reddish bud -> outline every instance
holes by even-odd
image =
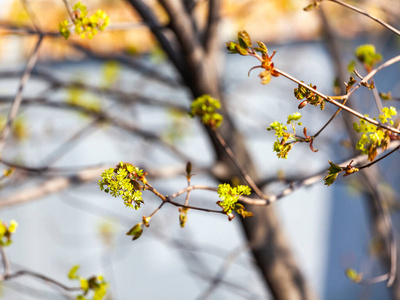
[[[303,101],[299,104],[298,109],[301,109],[305,107],[308,103],[308,102],[309,101],[305,100]]]

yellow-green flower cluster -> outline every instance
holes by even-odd
[[[298,111],[293,114],[288,116],[287,119],[286,125],[277,121],[273,121],[267,129],[269,131],[274,130],[276,135],[277,139],[274,143],[273,147],[273,151],[276,152],[278,157],[281,158],[287,159],[288,154],[293,146],[293,142],[297,142],[295,127],[297,125],[301,126],[303,124],[300,122],[298,122],[302,116]],[[287,130],[288,130],[287,125],[291,124],[294,133],[288,133]]]
[[[389,131],[370,123],[366,120],[360,119],[359,123],[354,123],[353,127],[355,131],[361,133],[361,137],[356,146],[356,148],[364,154],[368,155],[368,160],[373,161],[377,154],[377,147],[382,146],[385,150],[390,142]],[[396,108],[391,106],[390,108],[386,107],[382,108],[382,114],[379,115],[379,119],[382,124],[387,124],[393,125],[393,120],[390,119],[397,114]]]
[[[132,208],[138,209],[143,201],[142,195],[142,191],[141,191],[146,183],[145,173],[140,169],[130,164],[126,163],[120,162],[116,168],[110,168],[104,171],[101,175],[102,179],[99,182],[100,189],[105,192],[110,194],[115,197],[121,196],[126,206]],[[143,183],[142,187],[139,182]]]
[[[83,292],[83,294],[76,297],[77,300],[90,300],[87,297],[91,290],[92,292],[92,300],[102,300],[105,296],[107,291],[108,283],[104,279],[102,275],[93,276],[87,279],[82,277],[78,274],[79,265],[74,265],[71,269],[68,274],[68,278],[71,280],[77,280],[80,282],[80,286]]]
[[[9,226],[5,223],[0,220],[0,246],[9,246],[12,242],[11,238],[13,233],[15,232],[18,226],[18,224],[15,220],[11,220]]]
[[[216,203],[221,207],[222,207],[224,212],[229,216],[232,212],[234,210],[244,217],[252,216],[252,214],[248,212],[244,209],[243,205],[237,203],[241,195],[250,195],[251,191],[250,187],[243,185],[239,185],[236,187],[231,187],[229,183],[219,184],[217,192],[221,200]]]
[[[208,95],[204,95],[197,98],[192,102],[190,116],[192,117],[197,116],[201,118],[202,122],[211,128],[214,129],[218,128],[222,123],[223,119],[222,115],[215,111],[221,107],[220,102],[216,99]]]
[[[78,34],[83,38],[87,37],[91,39],[97,34],[99,30],[103,31],[110,23],[109,17],[105,12],[101,10],[97,10],[93,15],[89,16],[88,14],[87,7],[79,1],[73,7],[73,17],[72,24],[65,20],[59,24],[59,31],[62,36],[67,40],[71,34],[70,27],[75,26],[74,31]]]

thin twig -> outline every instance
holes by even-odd
[[[307,177],[306,178],[289,183],[289,186],[280,192],[280,193],[269,196],[263,199],[256,199],[244,196],[240,196],[239,199],[242,203],[253,205],[259,205],[263,206],[268,205],[292,193],[299,188],[304,187],[310,186],[318,182],[323,179],[326,175],[326,170],[323,170],[315,174]],[[352,160],[354,165],[355,166],[364,163],[368,159],[366,155],[363,154],[346,160],[338,165],[347,166]],[[388,149],[392,149],[396,148],[396,151],[400,146],[400,142],[396,141],[391,143]],[[384,151],[380,148],[377,152],[381,153]]]
[[[374,87],[372,90],[376,106],[380,115],[382,112],[383,104],[382,106],[382,101],[379,95],[378,88],[377,90],[376,83]]]
[[[184,205],[188,205],[189,201],[190,194],[190,190],[189,190],[186,195],[186,199],[185,200]],[[191,176],[189,175],[187,175],[187,179],[188,187],[191,185],[190,182]]]
[[[0,253],[3,265],[4,270],[3,274],[0,278],[0,281],[4,280],[8,275],[9,277],[10,271],[10,264],[7,256],[4,250],[4,247],[2,246],[0,246]]]
[[[332,116],[326,123],[317,133],[313,135],[314,138],[318,137],[321,132],[328,126],[339,113],[342,109],[343,108],[338,108],[337,110]],[[345,105],[345,104],[347,100],[346,100],[341,104]]]
[[[215,136],[223,147],[225,151],[231,159],[239,171],[246,181],[261,199],[265,198],[265,196],[258,187],[239,162],[233,152],[219,133],[218,131],[214,131],[215,135]]]
[[[224,261],[214,277],[212,279],[209,285],[205,290],[198,298],[199,300],[203,300],[208,299],[222,281],[225,275],[229,268],[239,255],[241,254],[248,249],[248,245],[247,243],[245,244],[240,246],[229,254]]]
[[[42,35],[39,35],[39,38],[35,46],[34,50],[29,59],[24,72],[22,76],[19,84],[17,93],[10,110],[8,115],[7,122],[0,136],[0,154],[1,154],[6,142],[6,140],[11,131],[12,124],[18,112],[22,99],[22,93],[25,86],[29,78],[33,68],[37,60],[37,56],[43,37]]]
[[[276,71],[283,76],[295,82],[313,92],[318,95],[324,99],[328,102],[333,104],[338,107],[339,107],[348,112],[361,119],[368,121],[368,122],[377,126],[388,130],[395,133],[400,134],[400,130],[393,128],[393,127],[382,124],[375,120],[365,116],[358,112],[334,100],[330,97],[316,90],[290,75],[280,70],[275,68],[275,72]],[[367,82],[366,78],[370,78],[377,72],[381,69],[385,67],[385,63],[378,68],[370,72],[361,82]],[[396,57],[396,62],[400,60],[400,56]],[[390,64],[394,64],[393,60]],[[348,97],[351,93],[349,92]]]
[[[69,287],[65,285],[60,282],[53,279],[45,275],[35,272],[27,270],[21,270],[10,274],[3,279],[3,280],[7,280],[11,279],[25,275],[40,279],[44,281],[55,285],[67,291],[81,291],[83,290],[79,287]]]
[[[25,10],[29,16],[32,22],[34,29],[37,33],[40,32],[40,28],[39,24],[38,19],[35,14],[32,10],[30,5],[27,0],[22,0],[22,3]]]
[[[360,82],[345,95],[347,98],[351,96],[354,92],[364,84],[366,84],[375,74],[383,69],[400,61],[400,55],[398,55],[386,61],[378,67],[373,70],[366,75]]]
[[[71,19],[71,21],[74,21],[75,19],[73,15],[72,7],[70,5],[67,0],[62,0],[66,7],[68,13]]]
[[[369,14],[366,12],[362,10],[347,3],[343,2],[339,0],[327,0],[333,2],[348,8],[361,14],[375,21],[391,31],[396,34],[400,36],[400,31],[389,24],[378,18]]]
[[[400,145],[398,146],[383,156],[366,165],[358,167],[359,170],[366,168],[368,168],[374,164],[385,158],[390,155],[396,151],[400,149]]]

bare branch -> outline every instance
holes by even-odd
[[[164,33],[164,30],[161,30],[162,27],[158,20],[147,4],[146,4],[141,0],[127,0],[137,11],[140,15],[144,21],[156,37],[164,51],[165,51],[170,60],[173,62],[174,66],[178,69],[181,74],[185,74],[184,69],[184,63],[175,49],[173,49],[171,41],[168,39]]]
[[[37,54],[43,39],[43,35],[39,35],[39,37],[32,54],[29,59],[24,72],[21,78],[16,96],[9,112],[6,124],[0,136],[0,154],[1,154],[6,142],[6,140],[11,130],[12,125],[15,118],[18,112],[22,99],[22,93],[26,83],[29,80],[30,74],[36,62],[37,58]]]
[[[221,0],[209,0],[208,13],[208,19],[204,34],[203,35],[203,46],[207,55],[210,55],[210,53],[215,53],[215,50],[218,46],[218,27],[220,19],[220,14]]]
[[[290,75],[282,71],[275,68],[276,71],[283,76],[295,82],[313,92],[318,95],[324,99],[328,102],[333,104],[338,107],[348,112],[361,119],[368,121],[368,122],[377,126],[388,130],[395,133],[400,134],[400,130],[384,124],[382,124],[375,120],[365,116],[357,111],[354,110],[336,101],[330,97],[316,90]],[[370,72],[359,84],[360,86],[361,82],[366,83],[372,76],[380,70],[400,60],[400,55],[383,64],[378,68]],[[345,98],[347,98],[351,95],[350,91],[349,94],[345,95]]]
[[[395,28],[387,23],[378,18],[371,15],[362,10],[347,3],[343,2],[339,0],[327,0],[336,3],[350,9],[370,18],[380,24],[394,33],[400,36],[400,31]]]
[[[41,198],[53,193],[61,191],[65,189],[71,185],[81,184],[92,181],[97,178],[100,178],[100,174],[105,170],[106,166],[84,169],[80,171],[75,174],[68,176],[58,176],[51,178],[44,182],[36,186],[22,190],[16,192],[10,195],[2,195],[0,198],[0,208],[3,208],[21,204],[28,203],[39,198]]]
[[[319,172],[304,179],[289,183],[289,186],[282,191],[278,194],[272,195],[264,199],[253,199],[248,197],[240,196],[239,200],[244,203],[254,205],[268,205],[275,201],[276,201],[292,193],[298,189],[302,187],[310,186],[322,180],[326,175],[326,170],[324,170]],[[369,158],[363,154],[350,159],[347,159],[338,165],[348,165],[352,160],[354,165],[359,165],[366,162]],[[389,145],[388,149],[397,149],[400,145],[400,141],[395,141]],[[378,150],[378,155],[385,151],[380,148]]]
[[[225,141],[219,133],[218,131],[214,131],[215,136],[221,144],[224,149],[231,159],[245,180],[261,199],[265,198],[265,196],[258,187],[237,159],[235,155],[232,151],[228,146]]]
[[[69,287],[65,285],[60,282],[53,279],[45,275],[35,272],[27,270],[21,270],[10,274],[3,279],[4,280],[8,280],[22,276],[29,276],[40,279],[48,283],[50,283],[59,287],[67,291],[81,291],[83,290],[79,287]]]

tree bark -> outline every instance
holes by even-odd
[[[203,34],[197,35],[193,22],[184,6],[180,1],[172,0],[159,0],[171,19],[167,27],[162,28],[149,7],[140,0],[127,0],[148,25],[193,95],[193,99],[205,94],[221,99],[220,83],[218,77],[216,52],[218,13],[221,0],[210,0],[209,7],[213,11],[209,12],[208,24]],[[254,217],[243,220],[243,228],[252,250],[255,259],[274,298],[283,300],[316,299],[294,259],[287,239],[272,207],[251,207]],[[253,180],[257,181],[257,174],[247,150],[243,138],[235,127],[225,107],[223,105],[224,124],[218,129],[243,166],[246,166],[247,171]],[[214,147],[216,158],[214,170],[215,177],[222,182],[231,182],[233,178],[243,178],[209,128],[205,128]]]

